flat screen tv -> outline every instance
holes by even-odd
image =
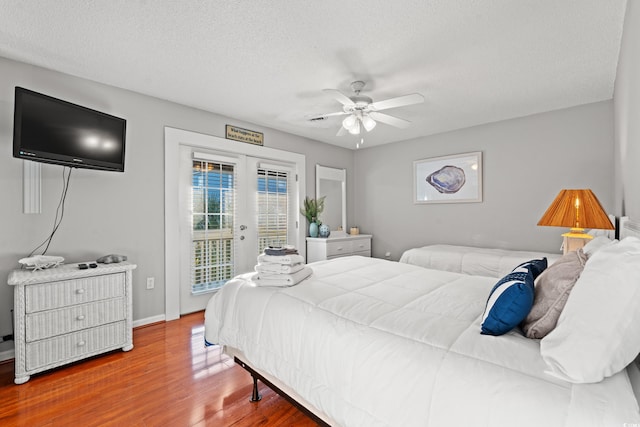
[[[18,158],[73,167],[124,172],[126,120],[101,112],[16,86],[15,96],[13,156]]]

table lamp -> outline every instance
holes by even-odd
[[[564,253],[577,250],[585,245],[594,236],[584,233],[584,228],[595,229],[604,229],[611,230],[615,228],[608,217],[594,193],[589,189],[565,189],[560,192],[544,214],[537,224],[540,226],[570,227],[570,232],[562,234],[564,240],[563,245]]]

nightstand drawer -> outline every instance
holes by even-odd
[[[123,297],[105,300],[84,304],[76,305],[61,309],[47,311],[43,311],[26,315],[26,341],[30,342],[41,339],[55,336],[125,319],[125,302]]]
[[[121,321],[94,328],[26,344],[26,370],[33,370],[48,366],[57,364],[63,361],[67,363],[74,360],[78,360],[86,356],[106,351],[120,347],[125,343],[125,337],[126,321]]]
[[[25,290],[25,295],[26,313],[48,310],[83,303],[117,297],[124,296],[125,292],[125,273],[100,275],[71,280],[45,283],[28,286]]]

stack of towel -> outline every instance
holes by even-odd
[[[288,246],[280,248],[267,247],[263,253],[258,256],[258,263],[255,267],[256,273],[253,277],[253,281],[259,286],[267,286],[286,287],[296,285],[311,275],[312,270],[304,264],[304,259],[293,246]]]

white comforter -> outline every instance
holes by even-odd
[[[315,274],[298,285],[288,288],[257,287],[244,275],[230,281],[209,302],[206,312],[206,341],[238,348],[245,354],[247,363],[276,377],[342,426],[487,426],[493,427],[510,426],[621,426],[625,423],[640,423],[640,416],[626,370],[597,384],[575,385],[547,376],[538,343],[515,332],[499,337],[480,335],[480,322],[486,299],[496,279],[434,270],[372,258],[348,257],[310,264]]]

